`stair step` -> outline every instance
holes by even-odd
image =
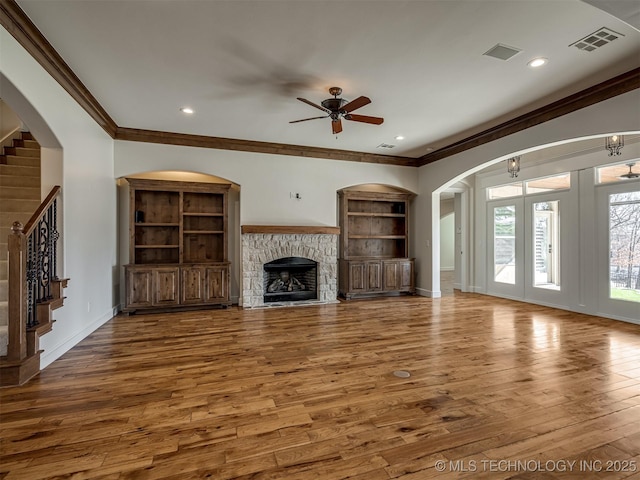
[[[35,187],[40,188],[41,182],[40,176],[9,175],[0,175],[0,187],[4,188],[5,186],[26,187]]]
[[[0,280],[0,301],[5,301],[8,297],[8,280]]]
[[[8,260],[0,260],[0,280],[7,280],[8,278]]]
[[[15,221],[20,221],[24,226],[29,219],[30,219],[34,212],[4,212],[0,214],[0,225],[12,226]],[[7,242],[6,238],[0,238],[0,243],[5,243]]]
[[[8,323],[8,301],[0,301],[0,326],[6,326]]]
[[[40,146],[38,142],[34,140],[14,139],[13,142],[13,146],[15,147],[19,147],[36,149],[40,149]]]
[[[6,165],[27,166],[40,167],[40,157],[33,157],[10,155],[5,155],[2,164]]]
[[[21,138],[24,140],[35,140],[35,139],[31,133],[32,132],[21,132]]]
[[[5,212],[9,213],[14,212],[28,212],[26,211],[34,212],[37,210],[41,203],[39,199],[3,199],[2,202],[3,206],[2,207],[3,213]]]
[[[0,165],[0,175],[29,176],[40,176],[40,167],[27,166],[7,165]]]
[[[10,147],[5,147],[4,155],[15,155],[23,157],[31,157],[40,158],[40,148]]]
[[[8,199],[12,199],[19,200],[17,199],[38,200],[39,202],[41,194],[40,188],[32,187],[15,187],[3,186],[0,190],[0,199]],[[2,209],[5,210],[4,206]]]

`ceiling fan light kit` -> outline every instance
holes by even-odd
[[[342,131],[342,119],[363,123],[378,125],[382,124],[384,119],[380,117],[375,117],[350,113],[372,102],[368,97],[361,96],[350,102],[344,99],[339,97],[342,93],[341,87],[331,87],[328,92],[334,97],[323,100],[320,105],[314,103],[301,97],[297,97],[298,100],[320,110],[324,111],[327,115],[302,119],[289,122],[290,123],[296,123],[323,118],[331,118],[332,133],[336,135]]]

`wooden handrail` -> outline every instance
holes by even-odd
[[[45,199],[34,213],[26,224],[23,231],[25,236],[28,237],[35,228],[35,227],[39,221],[60,193],[62,187],[58,186],[54,186],[51,191]]]

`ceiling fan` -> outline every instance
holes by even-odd
[[[384,118],[363,115],[353,114],[351,112],[364,106],[372,102],[368,97],[361,96],[350,102],[337,97],[342,94],[342,89],[338,87],[330,87],[329,92],[333,97],[324,100],[318,105],[306,99],[298,97],[297,99],[309,105],[325,112],[327,115],[297,120],[288,123],[297,123],[316,119],[327,118],[331,118],[332,128],[333,135],[342,132],[342,124],[341,119],[378,125],[383,124]]]
[[[629,167],[629,172],[625,174],[620,175],[619,178],[630,179],[638,178],[640,177],[640,173],[636,173],[632,171],[632,167],[633,167],[637,164],[634,162],[630,163],[625,164]]]

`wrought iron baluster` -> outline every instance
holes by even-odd
[[[57,252],[57,243],[60,235],[57,229],[57,198],[38,222],[36,228],[32,231],[27,240],[27,328],[31,328],[38,324],[37,315],[37,303],[52,299],[52,281],[58,279],[56,272]]]

